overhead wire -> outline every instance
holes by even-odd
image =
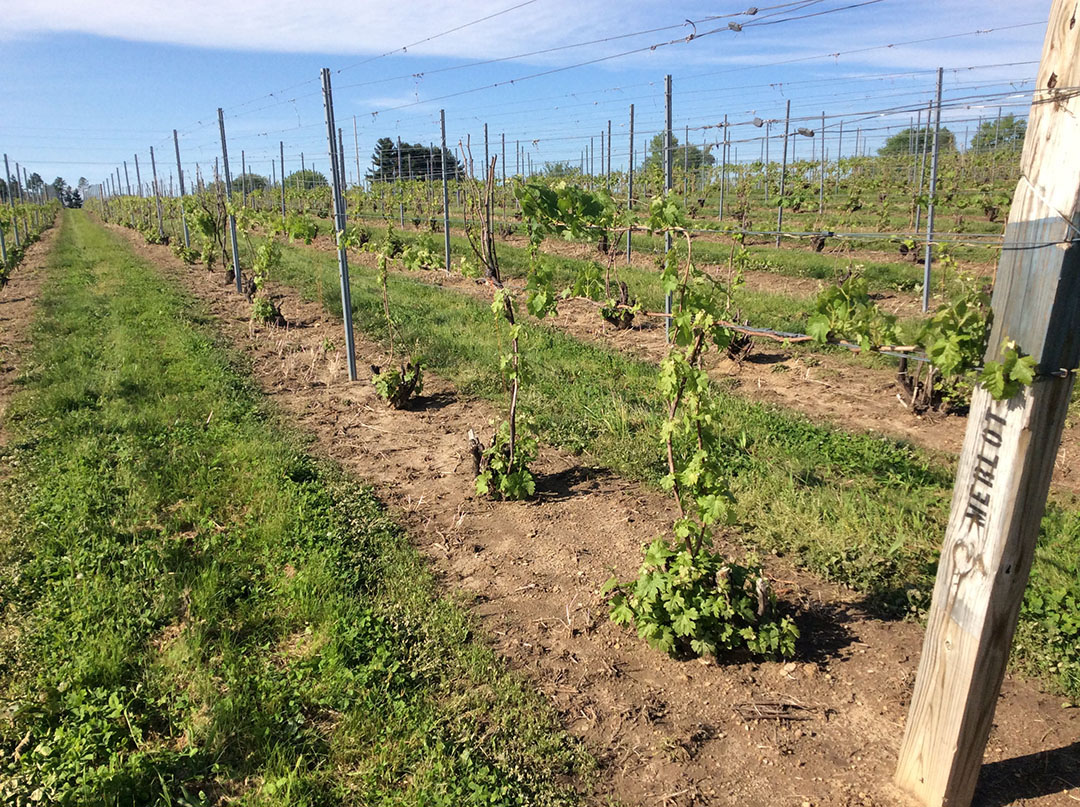
[[[759,17],[748,21],[739,25],[739,29],[759,25],[770,25],[829,14],[863,6],[872,5],[882,1],[880,0],[867,0],[863,2],[852,3],[844,6],[817,10],[796,16],[785,16],[820,4],[823,0],[803,0],[799,2],[787,3],[769,8],[783,9],[783,12],[778,11],[773,15],[780,17],[776,19],[764,19]],[[500,82],[433,98],[419,100],[405,104],[377,110],[375,114],[381,115],[389,112],[425,104],[430,104],[446,98],[506,85],[519,83],[528,79],[563,71],[609,59],[641,51],[643,49],[635,49],[623,53],[604,56],[599,59],[563,66]],[[1040,23],[1024,23],[994,28],[978,29],[968,32],[932,37],[851,50],[842,52],[837,51],[832,53],[803,57],[775,62],[769,64],[783,64],[820,58],[836,57],[843,55],[861,53],[878,49],[899,47],[903,45],[942,40],[974,35],[985,35],[993,32],[1044,24]],[[411,44],[386,52],[354,64],[345,66],[337,70],[338,73],[348,70],[379,58],[389,56],[420,43],[447,34],[465,27],[517,9],[530,4],[533,0],[529,2],[521,3],[503,10],[440,33]],[[723,31],[735,31],[730,25],[699,33],[696,31],[687,37],[676,39],[649,46],[649,50],[674,44],[686,42]],[[301,126],[241,135],[237,139],[250,139],[288,132],[295,133],[301,130],[321,128],[322,123]],[[685,78],[688,80],[740,70],[755,69],[769,65],[750,65],[690,75]],[[716,15],[710,18],[703,18],[703,20],[725,18],[737,18],[748,13],[744,11],[725,15]],[[873,76],[861,77],[851,77],[851,81],[860,80],[884,80],[889,74],[878,77]],[[238,109],[260,98],[272,97],[274,92],[243,103],[233,109]],[[619,35],[603,39],[612,40],[636,35],[643,32],[635,32],[631,34]],[[649,31],[671,29],[679,26],[663,26],[657,29],[648,29]],[[687,94],[709,92],[709,90],[687,90]],[[880,110],[861,114],[878,115],[886,114]],[[820,116],[807,116],[804,120],[818,120]],[[837,115],[845,120],[850,113],[845,112]],[[772,82],[771,86],[783,87],[784,83]],[[1006,66],[1019,63],[1002,63],[992,67]],[[921,72],[934,72],[933,71],[909,71],[909,75]],[[502,59],[488,61],[505,61],[515,57],[506,57]],[[694,131],[700,131],[707,126],[694,127]],[[559,50],[574,46],[572,45],[549,50]],[[1006,93],[997,97],[1003,99],[1010,94]],[[807,80],[807,83],[814,81],[825,81],[825,79]],[[293,86],[302,86],[311,82],[303,82]],[[950,70],[961,70],[967,68],[950,68]],[[638,86],[655,83],[653,82],[646,82]],[[284,100],[279,103],[290,103],[290,100]],[[919,108],[911,108],[906,111],[915,111]],[[904,110],[902,109],[894,114],[902,114]],[[611,88],[620,92],[622,88]],[[788,86],[795,84],[797,82],[789,82]],[[472,63],[478,65],[485,62]],[[579,96],[581,92],[572,94]],[[624,85],[628,87],[636,85]],[[599,40],[591,40],[595,42]],[[980,100],[988,100],[984,98]]]
[[[862,48],[843,52],[843,54],[859,53],[877,49],[898,47],[907,44],[919,43],[929,41],[935,41],[973,35],[981,35],[991,33],[998,30],[1006,30],[1014,28],[1020,28],[1042,23],[1024,23],[1012,26],[1004,26],[996,28],[978,29],[974,31],[927,38],[898,43],[891,43],[887,45],[874,46],[867,48]],[[688,80],[698,77],[718,74],[735,70],[753,69],[765,65],[754,65],[735,68],[731,68],[721,71],[712,71],[689,76]],[[792,61],[804,61],[810,59],[818,58],[835,57],[842,54],[838,51],[827,54],[822,54],[817,56],[801,57],[796,60],[786,60],[785,61],[771,64],[788,63]],[[414,102],[389,109],[379,110],[380,114],[397,109],[424,103],[432,103],[434,99],[428,99],[424,101]],[[288,131],[294,131],[298,128],[305,128],[303,127],[293,127],[289,129],[283,129],[272,132],[261,132],[260,135],[265,135],[273,133],[280,133]],[[816,15],[824,13],[833,13],[841,9],[827,9],[813,14]],[[469,24],[474,24],[485,19],[489,19],[493,15],[489,15],[473,22]],[[522,4],[517,5],[505,10],[502,13],[519,8]],[[580,65],[573,65],[560,68],[558,70],[570,69],[575,66],[582,66]],[[393,51],[387,51],[386,53],[374,58],[379,58],[384,55],[395,53],[397,49]],[[525,79],[525,77],[511,80],[511,84]],[[764,24],[767,20],[759,20],[757,24]],[[739,12],[728,16],[739,16]],[[785,6],[792,6],[796,4],[782,4]],[[319,124],[313,124],[310,128],[314,128]],[[863,3],[859,3],[852,6],[864,5]],[[477,88],[472,91],[478,91],[483,88]],[[715,30],[707,33],[714,33],[720,28]],[[679,41],[686,41],[684,40],[672,40],[672,42]],[[352,66],[347,66],[341,69],[347,69]],[[262,97],[270,97],[268,96],[259,96]],[[799,5],[804,7],[802,3]],[[706,35],[702,33],[700,36]],[[287,100],[282,103],[287,103]]]

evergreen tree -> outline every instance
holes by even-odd
[[[454,178],[460,169],[459,160],[448,150],[444,151],[426,145],[401,142],[401,178],[428,181],[442,180],[442,165],[445,160],[447,178]],[[396,141],[388,137],[378,139],[372,154],[371,167],[365,177],[372,182],[398,180],[398,149]]]

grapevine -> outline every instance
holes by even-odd
[[[528,223],[533,255],[529,275],[529,311],[540,318],[556,312],[557,300],[538,248],[544,236],[595,237],[621,224],[623,232],[641,231],[678,237],[685,246],[685,257],[671,250],[660,265],[663,289],[676,300],[670,323],[673,342],[661,366],[659,387],[667,416],[660,433],[668,471],[661,483],[674,497],[680,515],[671,527],[676,546],[659,537],[648,549],[637,580],[623,583],[612,577],[603,589],[611,596],[611,618],[619,624],[633,624],[651,646],[678,657],[739,649],[765,655],[792,656],[799,631],[790,617],[780,615],[767,580],[758,565],[739,566],[713,550],[716,531],[734,522],[734,501],[720,427],[720,411],[703,364],[709,350],[728,350],[733,332],[721,323],[731,305],[730,286],[696,267],[692,258],[692,239],[683,210],[671,196],[653,198],[644,222],[629,216],[618,222],[609,196],[561,183],[550,189],[533,183],[519,187],[517,194]]]
[[[421,395],[423,378],[422,361],[418,355],[412,355],[400,368],[394,367],[385,368],[375,365],[371,366],[373,376],[372,381],[378,395],[395,409],[406,409],[412,397]],[[388,264],[391,257],[401,251],[401,240],[394,230],[393,223],[389,222],[378,253],[378,280],[382,295],[383,309],[387,327],[389,346],[389,363],[394,364],[394,338],[395,330],[390,308],[388,285]]]

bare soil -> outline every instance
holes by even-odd
[[[31,245],[19,266],[15,268],[6,286],[0,290],[0,447],[4,444],[7,438],[4,426],[6,419],[6,410],[30,348],[30,332],[39,290],[44,278],[44,268],[47,257],[58,230],[54,227],[45,231],[39,241]]]
[[[857,365],[831,354],[792,350],[780,340],[754,336],[754,346],[745,360],[715,359],[709,368],[711,376],[733,393],[747,399],[781,406],[850,431],[864,431],[906,441],[932,452],[940,452],[953,458],[961,452],[967,415],[933,412],[917,415],[905,403],[893,369]],[[630,329],[619,330],[604,322],[595,303],[578,298],[561,302],[558,316],[548,321],[549,325],[570,334],[658,364],[666,354],[663,320],[639,315]],[[1080,417],[1068,418],[1052,476],[1054,491],[1080,496]],[[491,291],[479,281],[436,271],[424,273],[409,272],[398,266],[396,270],[423,282],[455,289],[485,299]],[[761,289],[791,294],[806,286],[807,294],[815,294],[819,281],[759,272],[749,274]],[[921,303],[916,296],[898,292],[880,294],[879,304],[883,309],[903,315],[906,309],[917,311]],[[369,252],[350,254],[350,262],[374,270],[377,258]],[[567,255],[590,249],[587,245],[562,242]],[[313,246],[324,251],[337,250],[328,238],[319,237]]]
[[[447,587],[473,610],[490,640],[516,670],[548,695],[572,733],[582,738],[604,764],[600,785],[592,800],[648,805],[896,805],[908,803],[891,782],[923,635],[918,625],[870,618],[856,596],[769,558],[766,565],[780,596],[798,610],[803,637],[797,661],[702,660],[679,663],[651,650],[631,632],[610,624],[599,588],[612,573],[624,579],[635,575],[642,545],[665,531],[675,515],[668,498],[557,451],[543,448],[537,462],[538,496],[531,502],[496,503],[474,495],[466,439],[469,427],[485,432],[497,412],[487,404],[463,398],[446,382],[428,373],[424,395],[414,411],[394,411],[378,400],[363,370],[387,359],[380,346],[356,340],[361,382],[349,384],[341,351],[323,349],[325,336],[340,344],[340,323],[287,287],[273,289],[291,326],[281,329],[252,324],[249,304],[221,283],[221,274],[184,266],[164,248],[145,245],[136,234],[121,230],[136,250],[206,305],[227,338],[250,358],[257,381],[273,402],[316,439],[316,449],[375,486],[427,556]],[[999,699],[978,804],[1067,805],[1080,800],[1080,711],[1039,690],[1032,682],[1008,677]],[[782,719],[750,716],[779,703]]]

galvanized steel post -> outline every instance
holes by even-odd
[[[228,203],[227,208],[231,207],[232,182],[228,158],[223,112],[222,108],[218,108],[218,116],[220,137],[222,150],[222,157],[225,176],[225,197]],[[236,292],[242,292],[242,283],[235,216],[230,209],[228,215]]]
[[[163,212],[156,170],[156,162],[154,149],[151,145],[150,151],[156,210],[157,214],[159,238],[164,239]]]
[[[932,244],[934,224],[935,200],[939,151],[939,139],[941,119],[942,88],[943,68],[939,67],[937,81],[936,108],[935,123],[929,192],[929,199],[927,217],[927,230],[924,263],[924,280],[922,298],[922,309],[924,313],[928,311],[930,290],[932,255]]]
[[[664,177],[664,189],[666,197],[672,189],[672,78],[669,73],[665,78],[665,120],[663,157]],[[670,290],[665,296],[665,339],[670,342],[670,337],[672,306],[672,296]],[[669,253],[672,247],[672,237],[669,230],[665,235],[665,254]]]
[[[780,248],[783,217],[786,172],[790,117],[790,98],[786,104],[785,122],[781,172],[778,205],[777,228],[775,240],[775,247]]]
[[[628,176],[627,207],[628,212],[632,212],[633,206],[634,152],[634,105],[631,103],[629,113],[629,141]],[[626,236],[626,256],[627,264],[630,264],[632,251],[631,240],[631,232],[628,228]]]
[[[186,222],[186,213],[184,208],[183,199],[185,195],[185,184],[178,144],[178,134],[176,128],[173,131],[177,166],[179,190],[180,190],[180,203],[182,223],[184,236],[185,248],[190,248],[190,238],[188,226]]]
[[[346,221],[344,200],[342,190],[341,164],[338,158],[338,142],[335,137],[335,125],[330,73],[329,68],[323,68],[321,73],[328,141],[328,149],[333,191],[333,201],[336,237],[338,249],[339,271],[349,377],[350,381],[356,381],[357,377],[352,319],[351,294],[345,238]]]

